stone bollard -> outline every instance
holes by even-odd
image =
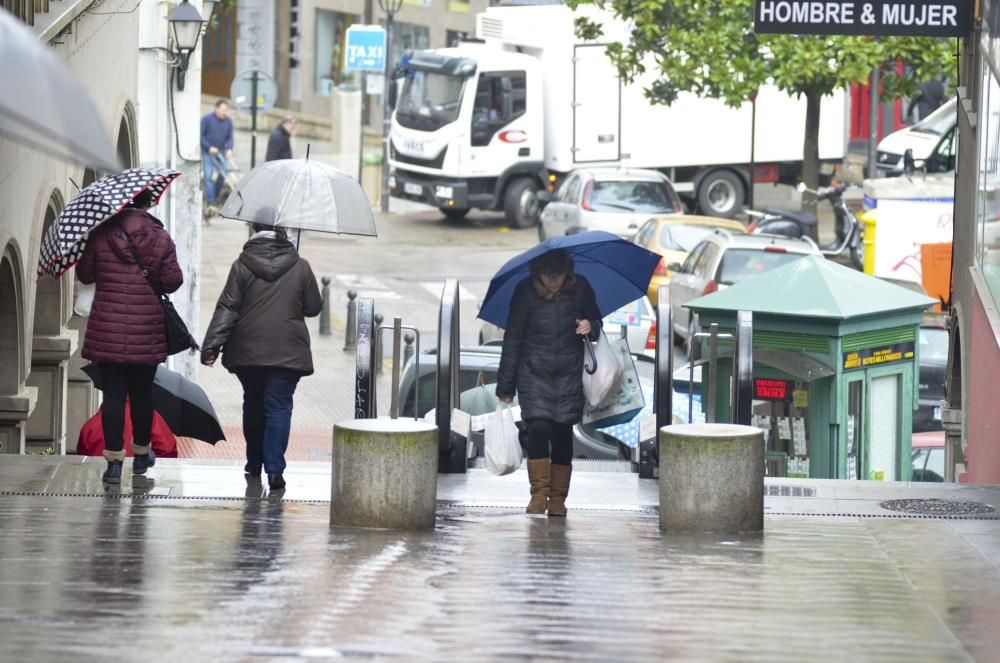
[[[348,295],[347,316],[344,351],[353,351],[357,349],[357,303],[356,301],[358,294],[355,290],[349,290],[347,294]]]
[[[763,530],[764,460],[765,445],[762,431],[754,427],[726,424],[681,424],[663,427],[659,432],[659,453],[660,529],[667,532],[714,532],[723,533],[756,532]]]
[[[396,529],[434,529],[438,462],[438,438],[436,426],[419,420],[378,418],[351,420],[335,424],[333,446],[332,477],[331,526]]]
[[[331,279],[328,275],[321,278],[322,288],[321,290],[322,304],[319,323],[319,335],[331,335],[330,287]]]

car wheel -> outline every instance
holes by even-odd
[[[470,210],[469,209],[445,208],[439,208],[440,211],[444,216],[447,221],[454,222],[458,222],[464,220]]]
[[[541,209],[537,195],[539,187],[535,181],[529,178],[521,178],[510,184],[505,195],[504,208],[506,219],[511,226],[518,228],[525,228],[529,227],[537,222]]]
[[[699,184],[697,196],[699,209],[704,214],[720,217],[730,217],[740,212],[745,204],[746,195],[744,184],[736,174],[727,170],[717,170],[711,172],[703,178]]]

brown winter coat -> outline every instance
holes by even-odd
[[[322,307],[322,298],[314,275],[308,262],[300,257],[292,244],[283,239],[261,237],[252,239],[246,243],[240,256],[233,264],[202,345],[203,354],[216,355],[221,349],[223,366],[233,372],[243,368],[259,367],[282,368],[308,375],[313,372],[310,338],[304,318],[318,316]]]
[[[176,291],[183,283],[183,275],[177,261],[174,242],[158,220],[146,211],[135,208],[126,208],[106,221],[89,235],[84,253],[76,268],[77,278],[84,284],[96,283],[96,290],[86,330],[82,356],[93,362],[133,364],[158,364],[167,358],[167,349],[164,314],[156,292],[140,271],[120,231],[127,232],[142,263],[149,272],[149,278],[167,294]]]

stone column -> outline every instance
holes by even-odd
[[[38,406],[27,423],[25,448],[28,453],[40,453],[50,449],[57,455],[64,455],[70,442],[75,449],[76,438],[71,441],[67,439],[67,392],[70,360],[77,346],[77,333],[73,330],[66,330],[64,334],[57,336],[34,336],[32,347],[32,371],[25,384],[38,388]]]
[[[765,450],[763,432],[757,428],[727,424],[680,424],[663,427],[659,434],[660,453],[659,458],[660,528],[669,532],[713,532],[728,533],[761,531],[763,527],[763,509]]]
[[[438,461],[437,427],[419,420],[382,418],[353,420],[336,424],[334,431],[331,506],[331,526],[397,529],[430,529],[434,528]]]

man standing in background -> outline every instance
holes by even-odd
[[[225,100],[221,99],[216,102],[214,110],[202,118],[200,130],[206,198],[207,203],[211,208],[216,206],[220,190],[228,168],[227,163],[233,156],[234,132],[233,122],[229,116],[229,105]]]
[[[298,120],[293,116],[286,116],[272,131],[269,136],[266,153],[265,161],[271,161],[281,159],[292,159],[292,154],[290,140],[292,134],[297,126]]]

